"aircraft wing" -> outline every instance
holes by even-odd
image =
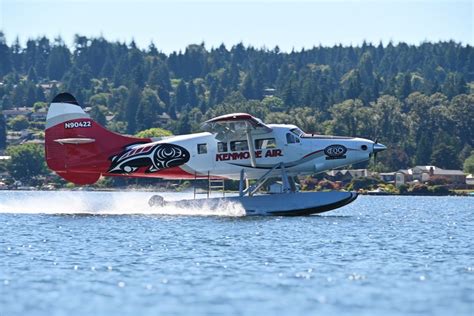
[[[203,129],[208,132],[215,134],[218,140],[225,140],[234,139],[240,137],[245,137],[247,134],[256,135],[268,133],[273,130],[259,119],[247,113],[233,113],[216,117],[206,121],[203,125]]]

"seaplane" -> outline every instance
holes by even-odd
[[[48,167],[66,180],[78,185],[91,185],[104,176],[138,177],[172,179],[230,179],[239,181],[239,192],[233,196],[213,197],[172,201],[166,201],[157,194],[149,200],[150,207],[163,207],[170,204],[180,207],[198,207],[202,205],[213,208],[221,207],[227,202],[239,204],[245,211],[245,215],[267,215],[288,216],[317,214],[347,205],[357,198],[357,192],[336,191],[322,192],[300,192],[295,184],[294,177],[313,174],[368,160],[373,156],[386,149],[384,145],[372,140],[354,137],[332,136],[305,133],[295,125],[285,124],[266,124],[259,119],[247,113],[233,113],[213,118],[204,122],[202,126],[204,132],[160,138],[140,138],[116,133],[108,130],[91,119],[70,93],[59,93],[52,101],[48,110],[45,131],[45,156]],[[261,193],[261,189],[269,179],[281,178],[281,192],[274,194]]]

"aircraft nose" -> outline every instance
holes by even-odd
[[[377,153],[385,150],[388,148],[386,146],[380,143],[374,143],[373,146],[373,153]]]

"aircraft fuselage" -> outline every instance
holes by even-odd
[[[187,178],[191,179],[210,176],[231,179],[239,179],[241,170],[244,169],[247,179],[257,179],[278,164],[283,162],[288,175],[312,174],[368,160],[374,151],[374,142],[368,139],[304,134],[295,125],[269,124],[273,131],[260,134],[248,139],[244,136],[239,138],[222,140],[216,139],[216,135],[207,132],[169,137],[148,143],[130,146],[121,155],[129,159],[141,154],[137,159],[143,159],[143,156],[155,146],[163,145],[172,145],[176,146],[173,150],[188,152],[172,156],[186,158],[186,163],[159,169],[156,173],[149,169],[146,171],[134,169],[132,163],[125,164],[109,171],[111,173],[118,173],[122,175],[170,178]],[[252,166],[251,146],[248,141],[253,142],[253,150],[256,165]]]

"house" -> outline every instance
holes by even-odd
[[[344,169],[340,170],[332,170],[328,171],[323,174],[325,179],[335,182],[339,181],[343,183],[347,183],[354,179],[358,178],[374,176],[376,174],[366,169],[349,169],[347,170]]]
[[[25,116],[29,118],[30,116],[33,112],[32,108],[24,107],[18,107],[11,109],[7,110],[3,110],[2,112],[6,120],[21,115]]]
[[[409,169],[401,169],[396,172],[395,173],[395,184],[397,187],[402,185],[413,181],[411,171],[410,173]]]
[[[379,173],[379,177],[386,183],[390,183],[394,184],[396,180],[396,172],[392,172],[388,173]]]
[[[470,174],[466,176],[466,184],[469,186],[474,186],[474,175],[472,174]]]
[[[463,171],[459,170],[450,170],[428,165],[429,166],[416,166],[410,169],[406,170],[400,170],[395,173],[395,184],[399,186],[406,183],[416,181],[424,183],[435,178],[444,178],[448,183],[453,184],[466,184],[466,176]]]
[[[415,166],[412,170],[413,180],[418,180],[421,182],[425,182],[435,177],[441,177],[445,179],[448,183],[459,184],[466,184],[466,176],[463,171],[459,170],[451,170],[439,168],[435,166]]]
[[[167,113],[163,113],[157,116],[157,123],[161,124],[165,124],[170,123],[168,122],[172,119],[171,118]]]
[[[59,87],[61,84],[62,83],[56,80],[53,80],[51,81],[37,85],[47,92],[49,92],[53,87],[54,86]]]
[[[325,172],[324,177],[324,178],[333,182],[339,181],[343,183],[347,183],[351,181],[352,179],[352,175],[347,171],[349,170],[332,170]]]
[[[276,89],[272,88],[266,88],[262,91],[265,93],[263,93],[265,97],[273,97],[276,93]]]
[[[31,120],[37,122],[39,122],[46,121],[47,113],[46,109],[41,111],[39,111],[31,113]]]
[[[268,186],[268,193],[276,194],[278,193],[282,193],[283,191],[283,185],[281,181],[277,181]],[[301,190],[300,184],[296,183],[295,182],[296,191],[300,191],[300,188]]]

